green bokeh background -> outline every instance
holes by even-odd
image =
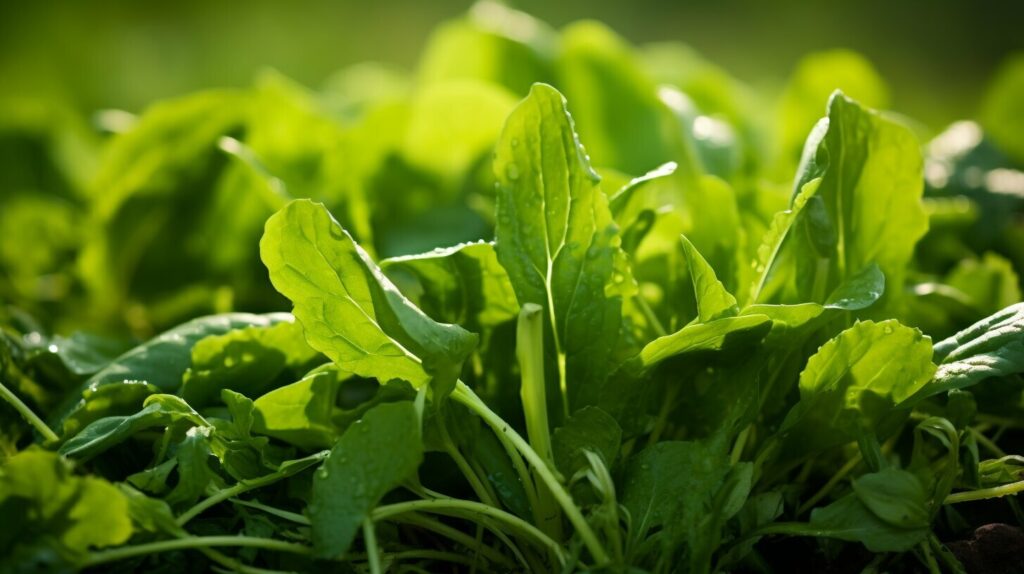
[[[413,68],[429,33],[438,23],[463,13],[472,3],[467,0],[383,0],[372,2],[337,0],[219,2],[184,0],[177,2],[142,2],[126,0],[2,3],[0,15],[0,95],[43,96],[64,99],[83,111],[114,107],[136,112],[153,100],[205,87],[249,85],[255,73],[270,66],[309,86],[318,87],[333,71],[350,63],[372,60]],[[975,116],[979,101],[995,70],[1013,51],[1024,49],[1024,4],[1018,0],[901,2],[892,0],[849,2],[816,2],[740,0],[705,0],[678,2],[639,0],[628,2],[565,0],[558,2],[523,0],[512,4],[558,27],[577,19],[591,18],[603,21],[634,43],[669,40],[684,41],[746,82],[770,94],[777,91],[802,54],[834,47],[850,48],[868,56],[892,87],[892,107],[937,128],[959,118]]]

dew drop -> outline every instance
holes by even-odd
[[[506,175],[509,179],[513,181],[518,180],[520,174],[518,167],[515,163],[509,163],[506,169]]]
[[[512,148],[514,148],[518,147],[519,143],[519,142],[518,138],[512,138],[510,142]]]
[[[883,328],[883,333],[888,335],[893,333],[893,328],[889,325],[885,325]]]

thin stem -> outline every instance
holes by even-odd
[[[460,471],[468,481],[475,494],[482,502],[491,506],[498,506],[495,500],[484,486],[479,477],[456,446],[450,435],[445,422],[442,418],[438,425],[441,433],[441,437],[445,451],[453,460]]]
[[[544,483],[549,488],[598,565],[609,563],[609,557],[580,510],[575,504],[571,497],[546,464],[530,446],[515,430],[488,407],[469,387],[460,381],[451,396],[478,414],[496,433],[499,438],[510,441],[522,454],[535,470]]]
[[[980,431],[969,427],[969,430],[979,444],[983,446],[996,456],[1000,458],[1007,456],[1006,452],[1004,451],[997,445]]]
[[[950,504],[994,498],[1002,497],[1024,492],[1024,480],[995,487],[955,493],[951,494],[945,499],[944,504]]]
[[[307,546],[275,539],[240,536],[198,536],[152,542],[143,544],[120,547],[90,554],[81,564],[83,569],[107,563],[140,556],[176,550],[189,549],[196,549],[221,546],[242,547],[252,547],[276,551],[307,555],[311,553],[311,548]]]
[[[472,559],[456,553],[436,550],[424,549],[422,550],[410,550],[383,554],[383,556],[393,560],[414,560],[414,559],[443,561],[470,566],[472,565]],[[355,560],[368,559],[371,565],[371,573],[376,572],[372,570],[372,555],[359,553],[354,553],[347,556]]]
[[[308,527],[311,523],[309,519],[303,515],[269,506],[255,501],[248,501],[240,499],[232,499],[231,502],[237,504],[259,510],[267,513]]]
[[[645,298],[638,292],[637,292],[634,298],[641,312],[648,321],[655,333],[657,337],[662,337],[667,336],[668,333],[657,316],[651,308]]]
[[[862,456],[859,452],[849,459],[819,490],[797,509],[796,515],[799,516],[812,508],[828,494],[832,491],[832,489],[862,462]]]
[[[508,568],[512,568],[514,563],[498,551],[482,542],[482,541],[444,523],[424,515],[409,513],[393,519],[397,521],[428,530],[473,550],[489,562],[500,564]],[[478,533],[482,533],[482,529],[478,529]]]
[[[656,419],[655,424],[648,438],[647,445],[649,447],[656,443],[660,438],[663,431],[667,423],[668,418],[675,403],[679,390],[680,385],[676,384],[671,384],[666,390],[666,394]]]
[[[251,490],[263,487],[293,475],[327,457],[328,450],[303,460],[309,464],[301,468],[297,468],[293,465],[261,477],[240,482],[228,488],[221,490],[196,504],[177,518],[177,525],[182,526],[207,509],[219,503]]]
[[[749,424],[740,433],[735,442],[730,455],[730,462],[733,467],[742,459],[742,455],[749,437],[753,428],[753,424]]]
[[[919,549],[924,559],[925,564],[930,574],[942,574],[942,572],[927,540],[920,542],[919,545]]]
[[[382,574],[382,569],[380,559],[380,553],[377,544],[374,525],[371,519],[367,518],[363,520],[363,531],[364,543],[369,564],[371,574]]]
[[[546,535],[533,525],[512,514],[485,504],[473,501],[454,499],[445,499],[441,500],[418,500],[397,503],[378,507],[372,511],[371,516],[374,521],[384,520],[394,516],[410,512],[430,512],[472,519],[476,519],[480,515],[488,517],[516,531],[527,538],[552,551],[558,558],[560,562],[564,564],[566,560],[564,550],[560,544]]]
[[[16,395],[0,382],[0,397],[7,402],[33,427],[45,438],[47,442],[55,442],[59,440],[58,435],[39,417]]]

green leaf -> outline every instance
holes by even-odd
[[[841,284],[831,293],[824,303],[824,308],[837,310],[854,311],[864,309],[874,304],[885,292],[885,276],[877,265],[873,263]]]
[[[756,343],[762,339],[772,327],[772,320],[766,315],[750,314],[734,317],[726,317],[708,322],[691,324],[672,334],[656,339],[644,346],[636,360],[639,367],[647,369],[669,358],[692,353],[707,351],[722,351]]]
[[[862,428],[881,435],[891,431],[892,417],[900,415],[894,410],[927,384],[936,370],[931,361],[932,350],[930,340],[915,329],[903,326],[893,319],[878,323],[869,321],[859,322],[827,342],[808,360],[799,380],[800,400],[787,415],[780,431],[785,436],[788,448],[810,454],[856,440]]]
[[[112,416],[99,419],[91,423],[81,431],[61,445],[59,453],[65,456],[85,461],[126,440],[140,431],[151,428],[165,427],[176,421],[185,421],[196,426],[207,426],[206,421],[178,396],[159,394],[149,396],[145,401],[143,409],[134,414],[126,416]]]
[[[887,523],[901,528],[912,529],[928,528],[931,521],[929,506],[929,497],[920,481],[910,472],[893,468],[886,468],[878,472],[864,475],[853,480],[853,489],[864,505],[873,513]]]
[[[660,541],[657,547],[663,552],[672,552],[683,538],[692,534],[701,515],[705,511],[729,470],[728,458],[723,449],[703,442],[687,442],[669,441],[655,444],[632,457],[626,465],[621,502],[630,515],[629,541],[635,546],[651,536]]]
[[[260,243],[261,255],[275,287],[293,302],[295,316],[303,324],[307,342],[349,372],[385,381],[395,378],[406,380],[418,388],[434,378],[438,396],[444,396],[453,388],[462,362],[476,346],[477,337],[456,325],[436,323],[405,298],[322,205],[306,200],[295,200],[267,221],[265,233]]]
[[[254,400],[254,416],[253,431],[308,449],[329,448],[337,441],[340,431],[332,421],[336,411],[335,402],[343,376],[331,371],[323,371],[313,373],[294,383],[276,389]]]
[[[332,449],[331,453],[314,477],[312,501],[309,508],[314,546],[318,555],[325,558],[337,558],[348,550],[363,522],[384,495],[407,479],[414,475],[422,459],[423,451],[419,417],[412,402],[407,401],[379,405],[368,411],[362,419],[351,426]]]
[[[71,393],[63,405],[57,409],[56,422],[61,422],[78,410],[86,407],[86,401],[82,397],[86,391],[94,391],[103,386],[120,384],[128,381],[148,383],[163,392],[176,392],[181,384],[182,378],[192,359],[191,354],[194,344],[211,335],[221,335],[233,330],[253,326],[268,326],[279,322],[292,320],[289,315],[282,313],[259,315],[240,313],[232,313],[199,318],[180,325],[123,354],[83,383],[77,393]]]
[[[855,493],[851,493],[829,505],[812,511],[809,526],[803,534],[863,543],[871,552],[901,552],[909,550],[924,539],[930,531],[929,527],[909,528],[901,528],[884,521],[872,512],[868,508]]]
[[[473,5],[466,17],[445,23],[435,29],[424,48],[418,69],[418,79],[426,84],[461,79],[472,79],[503,86],[516,94],[525,93],[533,82],[549,78],[551,74],[551,63],[558,40],[557,34],[546,24],[525,13],[510,8],[498,2],[480,2]]]
[[[498,259],[508,273],[520,304],[533,303],[546,308],[554,352],[544,354],[557,364],[561,390],[571,409],[594,403],[594,393],[607,374],[612,351],[618,340],[621,323],[621,291],[629,281],[617,231],[608,209],[606,196],[598,189],[599,178],[592,168],[575,132],[563,96],[549,85],[535,84],[527,98],[510,115],[496,149],[494,167],[498,182],[496,244]]]
[[[429,316],[439,321],[462,325],[475,330],[494,327],[515,318],[520,310],[507,273],[498,260],[492,243],[479,242],[459,245],[422,254],[390,258],[380,262],[381,269],[421,309]]]
[[[717,278],[714,270],[686,237],[682,235],[681,240],[697,302],[699,322],[706,323],[723,316],[736,314],[738,310],[736,299]]]
[[[211,335],[199,341],[192,349],[191,367],[184,373],[180,394],[193,408],[201,408],[210,404],[218,399],[223,389],[233,390],[253,399],[274,386],[299,373],[307,371],[319,355],[304,342],[301,325],[294,322],[283,321],[269,326],[252,326],[231,331],[222,335]]]
[[[604,25],[594,21],[585,21],[569,25],[562,32],[561,50],[556,65],[558,76],[557,85],[571,102],[580,132],[585,135],[595,164],[614,168],[631,175],[642,174],[670,160],[679,163],[678,170],[691,180],[698,174],[695,153],[683,135],[682,126],[668,105],[660,99],[657,86],[641,65],[639,58],[631,46]]]
[[[1017,54],[1010,58],[999,69],[982,105],[981,122],[985,129],[989,133],[1000,149],[1020,163],[1024,163],[1024,112],[1024,55]]]
[[[17,524],[19,529],[14,542],[18,544],[36,543],[36,537],[57,540],[64,551],[83,556],[89,549],[123,544],[133,533],[128,501],[118,488],[103,479],[91,476],[76,476],[67,462],[56,454],[36,449],[28,449],[6,460],[0,468],[0,509],[6,522]],[[3,549],[5,555],[9,549]]]
[[[928,222],[921,200],[923,189],[920,144],[910,130],[836,92],[829,100],[827,117],[821,120],[809,137],[795,184],[794,195],[802,192],[806,184],[820,178],[820,182],[794,223],[803,233],[792,234],[789,248],[794,250],[796,301],[789,302],[824,301],[824,295],[850,279],[873,263],[878,265],[890,288],[883,297],[888,302],[901,293],[907,267],[917,242],[927,232]]]
[[[622,430],[613,417],[598,407],[588,406],[576,412],[560,427],[556,429],[552,435],[552,447],[556,466],[563,476],[569,479],[581,469],[590,467],[584,452],[588,450],[599,455],[607,468],[611,469],[616,460],[622,440]]]
[[[857,53],[846,50],[834,50],[807,55],[801,60],[788,83],[779,108],[779,128],[781,159],[780,167],[785,166],[784,173],[788,174],[799,158],[805,137],[818,120],[821,103],[827,100],[837,88],[869,107],[884,108],[888,105],[889,98],[887,86],[870,62]]]
[[[940,364],[933,380],[922,392],[920,399],[950,390],[967,388],[989,378],[1024,372],[1024,304],[1018,304],[1006,308],[982,320],[935,345],[935,360]]]

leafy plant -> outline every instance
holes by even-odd
[[[975,123],[955,126],[932,142],[925,158],[914,130],[886,111],[887,88],[866,61],[846,51],[812,56],[800,66],[779,107],[779,130],[768,131],[749,90],[680,45],[636,50],[599,23],[576,23],[559,32],[503,7],[483,3],[433,36],[415,83],[384,69],[354,67],[317,94],[270,73],[249,90],[202,93],[158,104],[105,143],[91,184],[59,161],[47,166],[59,185],[0,203],[18,224],[49,214],[18,202],[66,198],[46,227],[88,212],[82,228],[37,245],[30,262],[11,263],[19,238],[4,231],[0,293],[7,304],[0,318],[0,559],[5,571],[327,571],[666,572],[800,571],[841,564],[863,571],[966,571],[948,545],[991,521],[1021,522],[1024,334],[1020,278],[1021,195],[1004,191],[1022,180],[1013,130],[995,128],[992,143]],[[1012,65],[987,102],[986,121],[1005,115],[1021,92]],[[59,276],[67,291],[56,298],[34,296],[31,284]],[[986,186],[966,188],[968,170],[986,169]]]

